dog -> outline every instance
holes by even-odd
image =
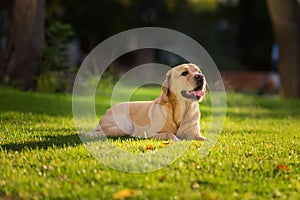
[[[109,109],[101,119],[91,135],[96,136],[118,137],[131,135],[130,136],[142,138],[153,138],[157,139],[178,141],[182,139],[191,140],[205,140],[207,139],[200,134],[200,117],[199,104],[205,95],[207,85],[205,77],[200,69],[194,64],[189,63],[180,65],[173,68],[166,73],[166,78],[162,85],[162,92],[154,101],[141,101],[120,103]]]

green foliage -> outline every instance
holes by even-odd
[[[218,5],[219,5],[219,1],[217,0],[204,0],[206,1],[200,0],[202,1],[194,0],[189,0],[188,3],[189,1],[190,8],[196,12],[200,12],[198,13],[205,12],[213,12],[217,11]]]
[[[120,195],[120,191],[130,191],[130,199],[281,199],[297,199],[300,191],[299,176],[299,161],[300,102],[296,100],[285,100],[278,98],[268,99],[248,94],[227,94],[228,100],[228,112],[223,131],[217,143],[208,156],[200,159],[198,150],[203,143],[195,141],[180,159],[165,168],[151,173],[137,174],[130,174],[121,172],[108,168],[92,156],[81,142],[74,127],[72,115],[71,95],[53,94],[42,94],[30,92],[22,92],[1,88],[0,93],[0,199],[110,199]],[[108,141],[128,151],[149,153],[163,147],[160,140],[142,140],[127,138],[121,139],[112,139]],[[146,98],[153,99],[160,93],[161,89],[142,88],[135,93],[133,99],[137,100]],[[210,119],[208,100],[201,104],[202,116],[201,124],[203,134],[206,134]],[[98,115],[102,115],[108,106],[109,98],[98,94],[96,106]]]
[[[63,24],[60,22],[54,22],[46,31],[47,44],[44,50],[44,55],[42,60],[40,63],[40,74],[36,77],[37,83],[37,91],[44,92],[49,92],[64,91],[66,88],[68,77],[67,75],[73,71],[73,66],[68,66],[67,61],[67,52],[68,44],[70,40],[74,35],[70,24]]]
[[[48,71],[47,73],[43,73],[36,77],[37,83],[37,91],[42,92],[52,93],[54,92],[61,91],[64,89],[64,85],[66,84],[64,80],[65,80],[65,78],[64,74],[60,73],[58,72],[60,71]],[[61,76],[58,75],[60,74]]]
[[[97,86],[98,84],[97,90],[97,94],[105,96],[110,96],[114,86],[117,80],[117,76],[112,72],[111,71],[108,71],[104,72],[101,78],[101,80],[94,80],[97,81]]]
[[[70,24],[63,24],[60,22],[55,22],[54,24],[49,27],[46,31],[47,45],[44,51],[44,57],[42,65],[42,71],[57,70],[59,70],[66,67],[64,63],[66,62],[67,53],[67,49],[68,41],[69,43],[72,36],[73,38],[74,34]]]

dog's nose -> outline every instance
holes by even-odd
[[[195,77],[196,80],[202,80],[204,78],[203,74],[196,74]]]

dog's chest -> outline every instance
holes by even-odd
[[[179,109],[175,108],[172,104],[168,104],[167,107],[168,113],[167,111],[167,115],[166,124],[165,122],[163,129],[159,132],[171,132],[176,133],[181,123],[182,119],[181,113]]]
[[[174,109],[173,118],[173,119],[175,123],[177,128],[179,128],[180,125],[182,120],[182,115],[180,111],[176,109],[175,111]]]

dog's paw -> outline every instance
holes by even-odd
[[[210,141],[208,139],[200,135],[196,135],[196,138],[195,136],[194,140],[203,141]]]
[[[170,132],[161,132],[163,133],[158,133],[152,136],[152,138],[156,139],[167,140],[172,140],[176,142],[180,141],[180,140],[174,133]]]

